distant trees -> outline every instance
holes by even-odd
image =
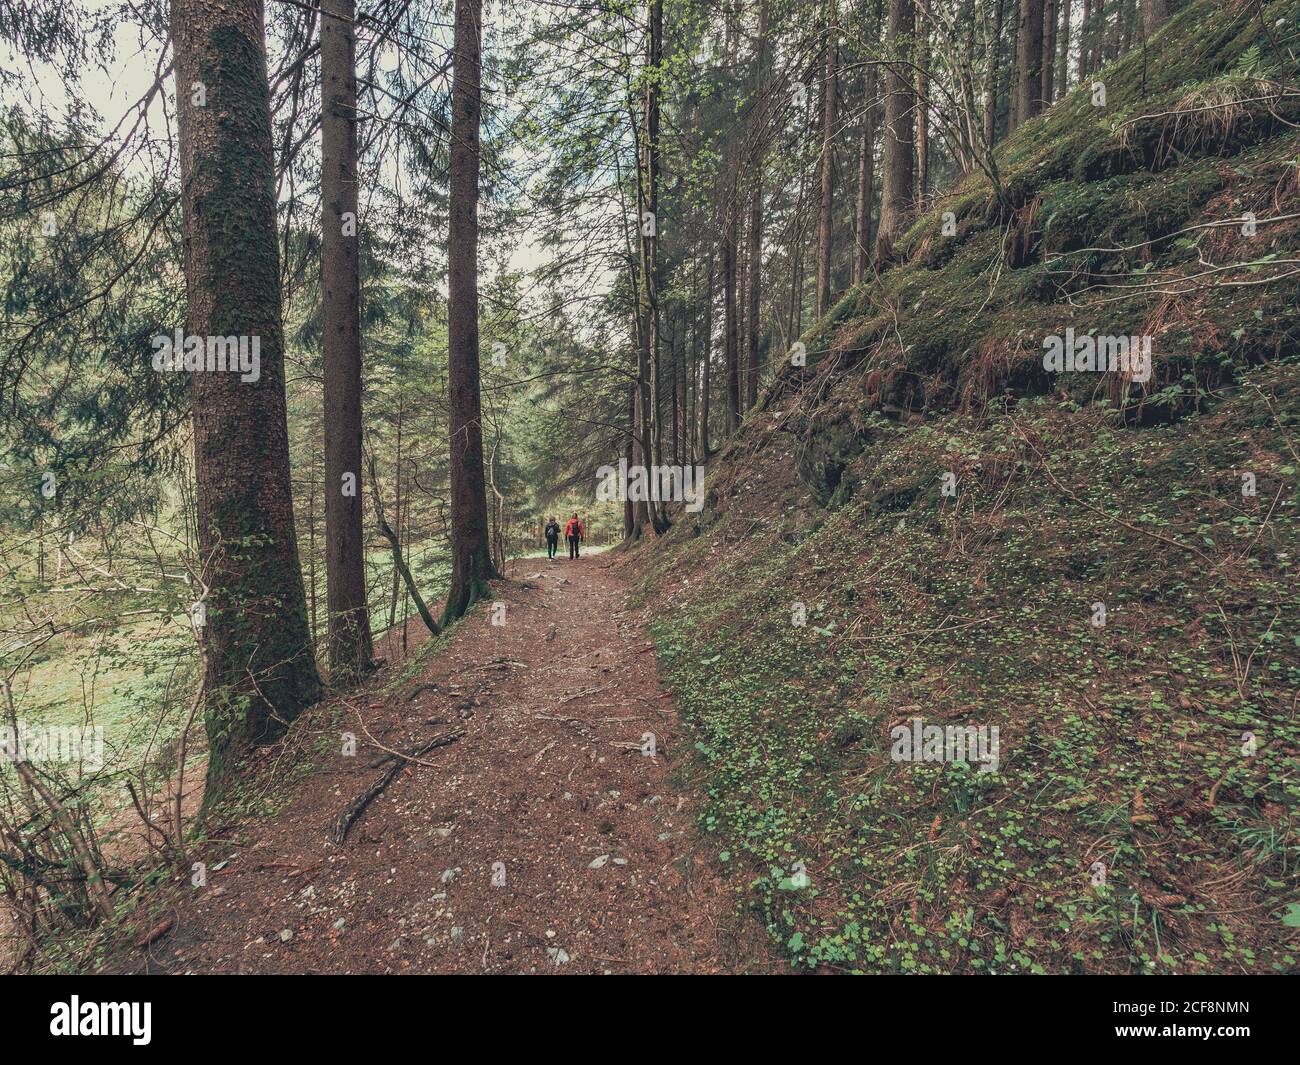
[[[290,492],[279,257],[270,112],[261,0],[173,0],[170,24],[177,90],[188,336],[206,345],[208,338],[239,337],[258,347],[257,375],[198,371],[191,374],[198,541],[208,586],[203,641],[209,759],[206,804],[220,797],[236,772],[245,745],[274,739],[321,691],[308,625]]]

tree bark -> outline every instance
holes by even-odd
[[[738,205],[736,201],[738,191],[733,184],[730,201],[727,207],[728,215],[722,243],[722,265],[724,280],[725,374],[727,398],[727,421],[728,433],[732,432],[739,426],[741,417],[741,405],[739,371],[739,350],[740,340],[738,316],[737,273],[737,223]]]
[[[913,207],[915,106],[911,68],[906,62],[911,58],[914,44],[915,11],[913,0],[890,0],[888,40],[891,62],[887,65],[886,81],[882,203],[876,246],[877,261],[893,259],[893,245],[904,230]]]
[[[635,464],[635,446],[637,395],[635,383],[628,386],[628,407],[627,411],[628,429],[624,446],[624,458],[629,468]],[[636,531],[636,521],[634,505],[630,495],[624,490],[623,511],[623,530],[625,539],[634,538]]]
[[[360,318],[355,41],[354,32],[355,0],[322,0],[321,45],[322,106],[322,243],[321,247],[326,551],[329,662],[332,682],[338,687],[353,684],[371,669],[373,649],[367,601],[362,508],[362,366]]]
[[[826,313],[830,300],[833,233],[833,160],[836,113],[838,22],[837,0],[827,0],[827,22],[825,38],[825,68],[822,93],[822,144],[820,164],[821,191],[818,233],[816,271],[815,312],[818,317]]]
[[[918,33],[919,54],[917,61],[918,67],[916,74],[916,187],[915,203],[922,208],[927,199],[929,176],[928,168],[929,146],[929,132],[927,99],[929,94],[929,31],[928,26]]]
[[[855,286],[865,279],[870,260],[871,220],[874,178],[874,151],[877,105],[877,65],[873,62],[868,65],[864,77],[864,111],[859,143],[857,200],[855,214],[855,245],[852,280]],[[880,6],[878,2],[876,16],[877,32],[880,20]]]
[[[1072,0],[1059,0],[1060,16],[1060,24],[1058,36],[1058,69],[1056,79],[1056,91],[1058,98],[1062,97],[1069,91],[1069,63],[1071,28],[1071,18]]]
[[[1017,74],[1016,78],[1014,120],[1016,127],[1041,113],[1042,109],[1043,0],[1020,0],[1020,5],[1017,41]]]
[[[1056,58],[1058,0],[1045,0],[1043,16],[1041,79],[1041,97],[1044,109],[1054,101]]]
[[[198,371],[191,375],[198,541],[209,585],[203,641],[209,757],[204,805],[209,810],[237,775],[244,747],[274,739],[321,691],[312,649],[291,499],[273,149],[262,0],[172,0],[170,27],[176,71],[188,336],[239,337],[258,344],[258,379],[236,372]]]
[[[711,248],[708,263],[703,341],[701,382],[699,404],[699,452],[701,459],[707,461],[711,453],[711,447],[709,427],[713,320],[715,269],[715,255]]]
[[[481,0],[456,0],[454,26],[448,272],[449,306],[448,328],[452,578],[442,625],[458,619],[479,599],[489,595],[488,580],[498,576],[492,563],[488,531],[480,391],[477,266],[481,88]]]
[[[755,121],[753,158],[751,162],[751,183],[749,204],[747,293],[746,385],[745,408],[751,408],[756,404],[759,360],[758,356],[760,325],[759,319],[762,271],[761,266],[763,214],[763,175],[764,155],[761,145],[763,134]],[[757,116],[763,113],[762,102],[766,84],[768,0],[761,0],[759,10],[755,65],[753,114]]]
[[[1148,41],[1152,38],[1168,16],[1168,0],[1141,0],[1141,11],[1144,39]]]
[[[641,198],[641,243],[643,368],[649,384],[648,396],[642,400],[646,421],[644,445],[649,451],[648,465],[662,465],[661,359],[658,259],[658,177],[663,9],[662,0],[651,0],[648,12],[649,22],[647,40],[646,73],[643,101],[640,165],[642,173],[638,186]],[[648,502],[648,514],[656,534],[665,532],[669,526],[665,509],[660,501],[652,499]]]
[[[993,0],[993,21],[986,46],[985,101],[983,120],[983,135],[987,146],[991,148],[996,140],[997,111],[999,99],[1001,43],[1004,29],[1005,5],[1006,0]]]

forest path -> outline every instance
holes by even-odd
[[[384,675],[348,702],[341,728],[354,727],[361,743],[355,758],[326,755],[325,768],[290,789],[289,807],[249,825],[249,846],[216,848],[209,861],[231,860],[184,901],[174,931],[151,948],[149,969],[176,972],[707,972],[723,970],[721,940],[734,955],[732,897],[716,875],[716,861],[695,834],[693,801],[669,775],[688,753],[673,703],[661,687],[642,616],[626,608],[627,585],[607,555],[576,560],[520,559],[515,579],[494,585],[495,603],[484,603],[454,631],[448,646],[422,663],[419,674],[382,698],[377,692],[393,678]],[[463,737],[407,766],[356,821],[342,847],[329,842],[330,822],[382,772],[367,734],[390,749],[411,750],[439,734],[463,728]],[[643,734],[654,733],[657,754],[642,754]]]

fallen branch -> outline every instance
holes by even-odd
[[[146,949],[172,929],[176,922],[175,915],[167,917],[147,930],[135,940],[135,944],[138,949]]]

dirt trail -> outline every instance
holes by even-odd
[[[492,625],[493,604],[483,604],[457,630],[448,649],[428,659],[420,674],[380,701],[384,675],[351,702],[366,723],[355,758],[326,756],[326,768],[294,788],[287,810],[251,826],[251,846],[214,848],[210,861],[231,860],[185,898],[174,931],[150,948],[149,969],[174,972],[710,972],[725,969],[723,944],[731,942],[731,896],[713,871],[715,863],[695,833],[693,802],[670,778],[687,753],[673,703],[660,686],[641,617],[625,610],[626,588],[609,560],[596,555],[576,561],[522,560],[514,580],[496,586],[505,624]],[[328,841],[331,820],[383,770],[365,732],[387,747],[406,750],[456,727],[466,735],[405,769],[357,820],[341,848]],[[642,754],[644,733],[654,733],[657,755]]]

